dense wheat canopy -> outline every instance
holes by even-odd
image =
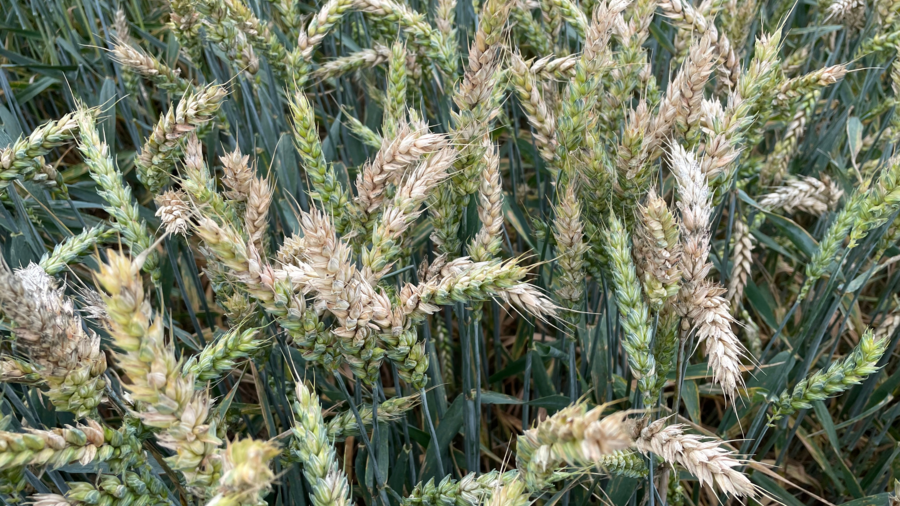
[[[0,500],[43,506],[527,506],[900,505],[900,101],[900,1],[879,0],[110,0],[0,0]]]

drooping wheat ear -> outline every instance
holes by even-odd
[[[64,428],[55,428],[48,431],[27,428],[25,433],[17,433],[0,431],[0,471],[24,466],[38,466],[52,469],[76,462],[86,465],[96,461],[100,463],[113,457],[112,447],[107,444],[103,427],[94,420],[88,420],[86,425],[78,424],[74,426],[68,425]]]
[[[867,329],[850,355],[839,361],[834,361],[827,369],[817,371],[801,381],[792,389],[786,389],[774,403],[773,412],[769,419],[770,423],[792,414],[797,410],[812,408],[812,402],[826,399],[842,392],[859,383],[868,376],[880,370],[877,364],[885,352],[890,340],[889,336],[876,338],[871,329]]]
[[[385,137],[379,150],[372,161],[364,166],[361,173],[357,177],[356,186],[358,195],[356,199],[357,205],[364,216],[375,215],[383,207],[385,187],[390,183],[397,185],[405,173],[426,155],[443,149],[447,144],[447,136],[430,133],[424,124],[409,124],[404,122],[397,131],[395,137]]]
[[[274,73],[284,79],[288,76],[286,65],[287,52],[274,33],[270,31],[268,25],[259,20],[250,8],[241,0],[223,0],[228,9],[230,18],[241,32],[246,35],[251,46],[259,53],[265,56]]]
[[[872,188],[864,192],[864,187],[859,188],[836,218],[819,244],[819,248],[806,268],[807,278],[798,297],[803,298],[815,282],[828,271],[839,250],[847,231],[849,230],[849,241],[846,247],[848,250],[857,247],[870,231],[885,224],[889,218],[900,206],[900,156],[895,156],[888,163]]]
[[[509,471],[502,473],[492,469],[492,471],[478,476],[473,472],[456,481],[449,476],[444,478],[436,485],[433,478],[426,482],[417,484],[411,493],[401,501],[401,506],[443,506],[447,505],[468,506],[481,506],[499,486],[505,486],[517,478],[519,472]]]
[[[122,40],[115,43],[111,52],[112,59],[130,71],[151,80],[161,89],[182,95],[190,89],[191,83],[180,76],[180,70],[172,68],[161,62],[155,57],[138,48]]]
[[[693,434],[684,433],[684,425],[678,424],[666,426],[666,419],[659,419],[646,426],[646,419],[638,419],[632,428],[635,448],[646,454],[652,452],[669,464],[678,464],[691,474],[698,478],[701,485],[716,487],[723,493],[738,497],[757,497],[757,489],[739,469],[745,462],[734,457],[733,453],[720,447],[721,441]]]
[[[53,279],[38,265],[32,264],[13,273],[2,259],[0,259],[0,310],[15,323],[14,329],[20,349],[26,351],[41,377],[49,387],[48,397],[59,410],[73,412],[77,418],[95,415],[97,406],[102,402],[105,385],[103,374],[107,367],[105,354],[100,351],[100,337],[83,327],[81,318],[75,311],[73,301],[63,295],[63,290],[57,288]]]
[[[579,37],[584,38],[587,30],[589,22],[588,17],[576,3],[571,0],[551,0],[554,6],[559,12],[565,22],[572,26]]]
[[[310,61],[316,48],[335,25],[340,22],[344,14],[353,7],[353,2],[348,0],[331,0],[322,6],[317,14],[311,18],[306,29],[300,32],[296,48],[300,53],[303,60]],[[302,88],[303,82],[298,82],[296,85]]]
[[[512,53],[510,61],[510,83],[514,89],[520,104],[533,131],[534,139],[540,154],[546,163],[554,162],[557,144],[555,136],[556,121],[543,98],[541,90],[533,71],[529,69],[529,62],[525,62],[518,53]]]
[[[177,107],[172,108],[162,117],[145,143],[135,161],[139,177],[151,193],[156,194],[167,184],[170,172],[175,163],[175,152],[182,138],[202,124],[212,119],[227,94],[225,88],[219,85],[211,84],[196,93],[186,94],[179,102]]]
[[[281,453],[277,445],[270,441],[265,442],[248,438],[230,442],[222,457],[223,463],[223,473],[218,485],[218,493],[207,502],[206,506],[257,506],[265,502],[264,498],[270,490],[272,483],[276,477],[270,466],[270,462]]]
[[[245,230],[251,242],[259,252],[265,252],[268,248],[268,218],[269,208],[272,202],[274,191],[268,180],[264,178],[255,178],[251,181],[245,210],[244,219]]]
[[[391,422],[399,419],[419,404],[419,395],[403,397],[395,397],[378,404],[377,412],[378,422]],[[341,441],[349,437],[359,435],[360,431],[355,415],[350,409],[339,414],[327,422],[327,430],[329,439],[335,441]],[[358,407],[358,412],[363,422],[365,431],[371,428],[373,419],[371,406],[366,405]]]
[[[312,187],[310,197],[317,201],[333,216],[339,231],[344,232],[347,222],[355,215],[350,210],[348,196],[337,177],[333,166],[325,161],[317,129],[314,110],[303,93],[297,91],[290,102],[294,130],[294,143],[300,155],[304,169]]]
[[[202,62],[202,41],[200,35],[200,31],[202,24],[200,13],[196,9],[196,3],[192,0],[171,0],[169,4],[171,8],[169,27],[180,43],[181,47],[185,48],[188,57],[195,65],[200,66]]]
[[[759,204],[763,207],[769,209],[780,209],[788,213],[798,210],[806,212],[818,217],[836,208],[844,192],[826,173],[821,173],[818,179],[809,176],[789,177],[784,181],[783,185],[759,199]]]
[[[47,274],[52,276],[64,270],[66,266],[89,252],[98,244],[110,240],[116,232],[102,225],[97,225],[69,238],[55,246],[52,252],[44,254],[41,258],[39,265]]]
[[[37,494],[33,496],[35,506],[86,506],[94,504],[144,504],[148,506],[164,506],[169,504],[167,492],[162,482],[149,475],[150,471],[143,469],[139,472],[124,472],[121,478],[110,474],[101,474],[96,485],[85,482],[73,482],[67,483],[69,489],[64,495],[52,494]]]
[[[73,137],[78,132],[79,124],[75,113],[70,113],[55,121],[48,122],[38,127],[27,137],[21,137],[8,147],[0,149],[0,190],[6,189],[15,179],[21,179],[25,181],[35,181],[51,188],[58,187],[58,174],[52,166],[43,163],[41,157],[49,154],[52,149],[62,145]],[[93,110],[86,110],[82,113],[89,117],[92,123],[97,112]]]
[[[720,296],[726,291],[718,286],[704,281],[711,267],[708,261],[710,236],[710,219],[712,210],[708,185],[700,165],[693,156],[677,144],[672,147],[671,155],[672,167],[677,183],[681,214],[683,251],[682,260],[683,285],[679,293],[677,307],[680,315],[689,318],[683,324],[683,328],[695,328],[698,343],[706,341],[708,360],[713,373],[714,381],[720,384],[727,396],[735,395],[738,387],[743,385],[740,363],[744,350],[731,328],[732,317],[729,312],[727,302]]]
[[[733,232],[732,269],[730,274],[727,293],[726,297],[735,309],[739,306],[743,297],[743,293],[751,273],[753,259],[754,239],[751,233],[750,226],[746,221],[746,216],[742,214],[735,218]]]
[[[553,233],[556,241],[556,249],[557,264],[560,270],[555,293],[562,306],[572,310],[578,308],[584,296],[584,256],[588,249],[584,236],[584,229],[581,210],[573,180],[569,180],[559,200],[559,204],[554,209]],[[577,320],[572,313],[567,313],[570,322]]]
[[[157,205],[157,210],[155,214],[160,220],[167,233],[174,235],[186,235],[189,227],[190,209],[187,203],[188,196],[181,190],[169,190],[158,196],[154,200]]]
[[[298,456],[303,464],[303,472],[312,487],[311,499],[314,506],[346,506],[350,504],[350,490],[346,475],[338,464],[336,452],[328,436],[328,431],[322,416],[322,411],[317,395],[302,382],[298,382],[296,388],[297,399],[294,405],[295,423],[292,430],[294,435]]]
[[[366,68],[372,68],[388,62],[391,57],[392,52],[390,48],[380,44],[374,44],[372,49],[363,49],[346,56],[341,57],[325,62],[317,69],[311,75],[318,79],[332,79]]]
[[[488,135],[482,140],[487,146],[481,176],[481,185],[479,192],[478,212],[481,223],[481,228],[467,248],[469,255],[476,261],[486,261],[496,256],[502,246],[503,218],[503,192],[499,164],[500,160],[497,148]]]
[[[656,399],[666,384],[668,374],[675,369],[679,342],[680,318],[674,305],[674,301],[669,301],[660,311],[653,349],[653,355],[656,362],[657,376],[657,382],[650,397]]]
[[[622,20],[621,12],[628,4],[621,0],[611,0],[600,4],[595,10],[590,23],[586,28],[584,47],[581,58],[575,68],[575,75],[567,87],[557,119],[558,130],[557,135],[560,149],[558,151],[560,158],[558,165],[566,172],[570,172],[571,155],[585,146],[585,132],[589,130],[593,122],[592,110],[598,99],[598,90],[602,83],[604,75],[612,65],[611,51],[609,45],[613,30],[618,22]]]
[[[624,330],[625,338],[622,343],[628,354],[629,365],[643,395],[644,406],[649,406],[653,401],[650,396],[657,380],[655,359],[651,352],[652,334],[649,310],[643,298],[633,261],[629,235],[622,223],[615,215],[611,214],[608,228],[605,233],[605,247],[610,261],[613,279],[616,289],[616,300],[619,310],[621,324]]]
[[[216,453],[221,441],[217,438],[215,421],[207,420],[210,402],[207,390],[195,391],[195,381],[192,376],[183,374],[182,364],[176,359],[173,343],[166,343],[161,317],[152,319],[149,302],[144,299],[143,287],[139,274],[140,266],[116,251],[107,251],[108,263],[101,264],[96,280],[105,291],[104,299],[109,317],[108,331],[115,345],[121,352],[116,353],[117,362],[127,373],[130,383],[125,386],[135,401],[142,403],[138,414],[145,425],[163,430],[156,435],[160,444],[176,453],[166,459],[170,466],[184,475],[187,484],[198,495],[203,496],[218,482],[222,465]]]
[[[682,248],[680,240],[679,223],[662,198],[657,195],[654,188],[648,193],[646,206],[639,206],[636,230],[633,240],[634,244],[633,253],[636,270],[651,308],[658,311],[664,303],[679,292],[681,277],[680,265]]]
[[[791,101],[799,100],[813,93],[838,82],[847,74],[847,65],[841,64],[819,69],[783,82],[778,89],[776,100],[781,104],[780,108],[789,107]]]
[[[347,127],[355,137],[359,139],[362,143],[372,148],[379,149],[382,147],[384,141],[382,136],[367,126],[350,112],[345,110],[344,119],[345,117]]]
[[[407,35],[410,42],[423,49],[428,57],[435,60],[440,70],[449,76],[455,76],[458,66],[455,60],[455,51],[451,52],[453,41],[446,40],[442,32],[435,29],[426,21],[423,15],[413,10],[404,4],[391,0],[351,0],[350,5],[355,9],[361,11],[376,19],[389,23],[397,23]]]
[[[510,303],[529,314],[542,319],[555,316],[558,308],[547,297],[531,284],[522,281],[527,273],[527,269],[519,265],[517,259],[503,261],[473,262],[466,256],[441,265],[436,268],[434,277],[415,287],[407,286],[413,293],[407,295],[415,311],[423,314],[432,314],[440,309],[432,304],[444,305],[465,301],[480,301],[484,302],[497,298]],[[401,292],[401,302],[406,303],[402,300],[406,295]]]
[[[192,8],[196,8],[203,16],[201,23],[205,29],[205,37],[217,45],[227,56],[233,67],[237,71],[243,71],[252,76],[259,71],[259,60],[249,39],[250,33],[245,33],[245,27],[240,25],[224,0],[204,0],[200,2],[192,2]]]
[[[391,203],[387,205],[373,229],[370,247],[362,253],[363,272],[371,284],[375,284],[381,277],[387,273],[393,263],[400,255],[403,236],[408,228],[412,225],[421,213],[420,207],[436,186],[448,176],[448,171],[455,160],[455,149],[446,147],[424,160],[415,170],[408,174],[399,187]]]
[[[184,145],[183,174],[181,181],[181,187],[191,199],[184,199],[185,202],[190,201],[196,206],[204,208],[218,220],[229,223],[233,226],[241,226],[242,222],[238,217],[235,207],[230,202],[226,202],[216,188],[216,182],[204,160],[202,144],[194,133],[190,133],[187,137]],[[230,169],[225,169],[227,174]]]
[[[623,428],[624,417],[618,413],[601,419],[602,408],[587,409],[585,403],[578,403],[567,407],[528,430],[517,438],[517,466],[528,487],[533,490],[541,490],[546,484],[557,480],[555,476],[565,464],[581,467],[594,467],[605,463],[605,457],[631,446],[631,440]]]
[[[265,339],[259,335],[259,329],[251,328],[245,330],[234,328],[218,337],[215,341],[209,344],[197,355],[191,357],[183,365],[184,374],[195,377],[199,385],[219,378],[228,373],[236,367],[238,363],[262,350],[267,344]]]
[[[399,125],[405,121],[407,97],[407,67],[406,63],[407,57],[405,44],[398,41],[392,45],[387,76],[387,99],[385,103],[382,131],[384,137],[393,138]]]

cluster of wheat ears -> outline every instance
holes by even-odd
[[[481,1],[330,0],[317,6],[296,0],[153,0],[129,6],[60,1],[55,8],[86,43],[47,65],[64,76],[28,95],[48,115],[62,102],[70,112],[13,136],[11,124],[28,125],[33,112],[1,71],[5,144],[0,154],[1,219],[0,298],[2,409],[0,492],[6,502],[57,505],[272,505],[522,506],[531,502],[613,504],[820,503],[897,504],[893,478],[900,475],[896,350],[900,332],[897,259],[900,236],[900,156],[892,154],[900,132],[899,2],[715,0],[487,0]],[[57,42],[37,8],[1,1],[7,40],[0,62],[34,69]],[[107,92],[78,94],[97,78]]]

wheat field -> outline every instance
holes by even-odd
[[[6,504],[48,506],[527,506],[900,505],[900,152],[900,2],[893,0],[310,0],[0,0],[0,498]]]

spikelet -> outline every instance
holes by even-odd
[[[756,488],[744,474],[736,468],[741,467],[743,462],[733,457],[733,454],[720,447],[721,442],[693,434],[686,434],[680,424],[665,426],[666,420],[661,419],[646,425],[646,419],[641,419],[632,426],[635,447],[645,454],[652,452],[669,464],[679,464],[688,472],[698,478],[701,485],[716,487],[725,494],[737,497],[756,497],[758,493]]]
[[[257,506],[261,504],[275,478],[275,474],[270,467],[270,461],[280,454],[278,447],[273,443],[254,440],[248,438],[229,443],[223,458],[223,472],[218,489],[218,494],[208,502],[206,506]]]
[[[160,220],[167,233],[174,235],[186,235],[189,227],[190,209],[187,203],[187,195],[180,191],[169,190],[158,196],[154,200],[157,205],[157,210],[155,214]]]

